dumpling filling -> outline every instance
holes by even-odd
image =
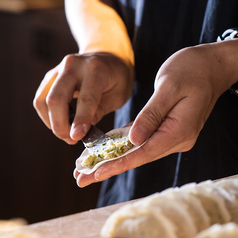
[[[119,134],[112,134],[114,135],[110,135],[111,139],[103,143],[98,151],[91,153],[82,161],[81,165],[84,167],[92,168],[98,163],[104,160],[109,160],[107,159],[115,158],[121,156],[126,152],[133,147],[133,145],[130,141],[128,135],[124,136],[122,136]],[[92,144],[86,146],[89,147],[93,146],[93,144],[91,145]]]

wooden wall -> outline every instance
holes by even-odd
[[[81,142],[74,146],[70,146],[56,138],[44,125],[38,117],[32,105],[34,95],[45,73],[60,62],[66,54],[77,52],[77,48],[69,30],[65,17],[63,8],[28,11],[23,13],[0,12],[0,219],[7,219],[15,217],[23,217],[30,223],[36,222],[83,211],[94,208],[97,200],[100,184],[95,184],[83,189],[78,188],[72,175],[76,159],[84,149]],[[99,125],[102,130],[107,131],[111,129],[113,116],[109,115]]]

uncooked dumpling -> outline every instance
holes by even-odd
[[[175,238],[238,238],[237,232],[233,225],[227,226],[221,230],[219,225],[212,229],[214,235],[205,232],[212,232],[203,230],[214,224],[225,224],[236,220],[238,212],[238,179],[236,179],[214,182],[208,181],[197,184],[193,183],[185,185],[180,188],[171,188],[159,193],[154,194],[129,205],[123,207],[109,217],[102,230],[102,235],[106,237],[149,238],[155,237],[160,238],[172,237]],[[220,236],[220,234],[230,234],[226,235]]]
[[[198,234],[195,238],[237,238],[238,236],[238,228],[237,224],[233,223],[228,223],[224,225],[222,225],[216,224],[212,226],[206,230]]]
[[[211,225],[218,223],[220,224],[224,224],[230,221],[231,221],[231,217],[225,205],[225,203],[223,199],[215,194],[212,190],[212,189],[209,188],[208,183],[213,183],[209,181],[209,182],[197,184],[188,184],[181,187],[181,192],[186,191],[191,193],[197,197],[200,201],[205,210],[208,215],[209,216]]]
[[[189,213],[186,210],[183,204],[179,200],[172,197],[166,195],[166,193],[162,194],[158,193],[153,195],[146,198],[138,203],[148,205],[154,208],[160,208],[164,216],[166,216],[173,224],[175,228],[175,231],[178,238],[190,238],[195,236],[197,232]]]
[[[218,186],[215,186],[225,191],[224,194],[226,191],[229,197],[230,201],[231,202],[227,201],[226,204],[227,206],[231,216],[231,220],[234,222],[238,223],[238,179],[227,179],[214,183]]]
[[[149,206],[145,206],[137,203],[133,204],[130,204],[123,207],[111,215],[104,225],[101,231],[101,235],[104,237],[136,238],[156,238],[160,237],[167,238],[177,238],[174,232],[174,228],[170,221],[163,215],[159,208],[157,209],[153,208]]]
[[[210,227],[210,220],[207,213],[206,212],[198,198],[191,193],[189,192],[184,192],[186,191],[181,192],[179,188],[169,188],[171,189],[167,189],[161,193],[162,196],[164,192],[168,196],[170,196],[179,201],[183,204],[183,208],[189,213],[190,217],[194,224],[197,233],[201,231]]]

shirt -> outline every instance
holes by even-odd
[[[218,35],[220,35],[227,29],[233,27],[238,26],[238,0],[195,0],[191,1],[187,0],[118,0],[116,9],[124,21],[131,39],[135,55],[135,86],[131,97],[124,106],[115,113],[115,128],[121,127],[133,120],[149,99],[153,92],[154,80],[157,72],[159,68],[166,59],[176,51],[185,47],[192,46],[203,43],[215,42]],[[200,134],[195,145],[189,152],[173,154],[161,159],[123,173],[113,177],[103,182],[99,198],[98,207],[140,198],[173,186],[179,186],[191,182],[198,182],[209,179],[215,179],[236,174],[238,173],[238,141],[237,137],[238,129],[238,98],[226,91],[218,100],[212,112]]]

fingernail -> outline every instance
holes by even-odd
[[[71,128],[70,135],[73,140],[79,140],[83,138],[86,134],[87,130],[87,126],[86,124],[82,124],[76,125],[73,124]]]
[[[146,141],[148,137],[148,132],[144,127],[140,125],[136,125],[135,128],[134,126],[130,132],[130,139],[133,144],[138,146],[140,145]]]

